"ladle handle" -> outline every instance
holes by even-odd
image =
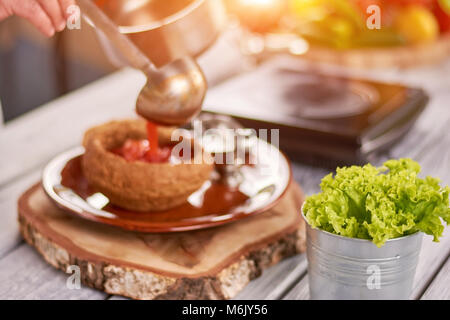
[[[128,37],[119,32],[118,27],[104,14],[102,10],[95,5],[91,0],[76,0],[79,6],[83,15],[111,41],[115,48],[117,48],[128,61],[130,66],[141,70],[148,75],[154,72],[154,67],[151,62]]]

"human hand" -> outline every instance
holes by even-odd
[[[65,27],[68,16],[67,9],[70,6],[75,4],[75,0],[0,0],[0,21],[10,16],[15,15],[25,18],[30,21],[33,25],[45,35],[49,37],[53,36],[56,31],[62,31]]]

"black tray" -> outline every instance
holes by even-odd
[[[401,138],[412,126],[427,104],[429,98],[422,89],[410,88],[397,84],[390,84],[307,71],[290,70],[285,68],[262,68],[231,80],[213,90],[204,107],[207,111],[231,115],[247,127],[258,129],[280,129],[280,148],[293,159],[316,165],[325,166],[360,164],[370,161],[371,156],[382,150],[386,150]]]

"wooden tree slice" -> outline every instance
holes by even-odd
[[[446,58],[450,57],[450,34],[446,34],[436,41],[428,44],[402,46],[390,48],[369,48],[340,50],[327,48],[323,47],[313,46],[310,49],[304,56],[306,59],[317,62],[333,64],[364,69],[369,68],[406,68],[429,64],[438,63]]]
[[[80,267],[82,283],[106,292],[138,299],[228,299],[234,297],[252,279],[260,275],[263,270],[285,258],[304,251],[305,245],[304,223],[299,212],[303,197],[301,190],[295,183],[291,183],[288,190],[276,206],[270,210],[259,215],[215,228],[190,232],[163,234],[146,234],[127,231],[81,219],[67,214],[56,206],[46,195],[40,184],[35,185],[22,195],[18,205],[20,229],[23,236],[28,243],[36,248],[46,261],[56,268],[66,271],[69,266],[76,265]]]

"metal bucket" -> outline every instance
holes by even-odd
[[[419,232],[406,236],[389,240],[380,249],[369,240],[344,237],[318,229],[313,229],[307,222],[307,251],[309,286],[311,299],[328,299],[339,300],[366,299],[370,300],[385,299],[408,299],[411,293],[414,277],[422,242],[423,234]]]

